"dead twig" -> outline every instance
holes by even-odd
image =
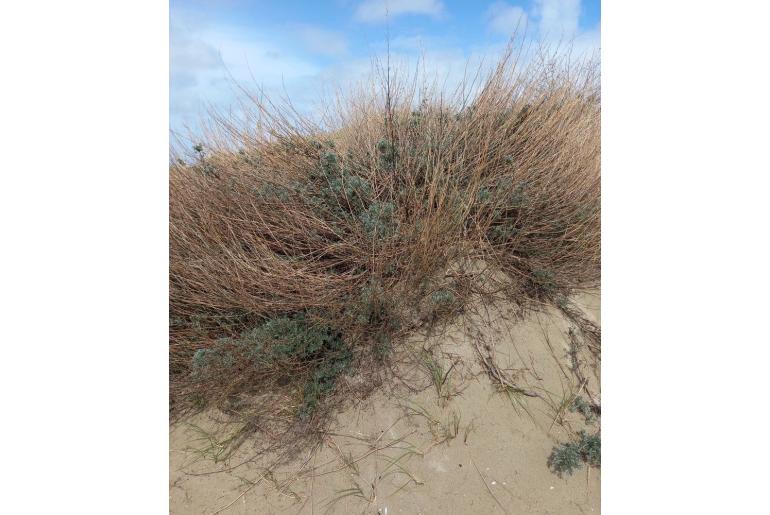
[[[537,393],[523,388],[517,385],[511,380],[507,378],[495,363],[490,346],[486,344],[480,344],[477,340],[473,339],[474,346],[483,365],[488,374],[495,382],[500,384],[500,386],[529,397],[541,397]],[[486,351],[482,351],[482,345]]]

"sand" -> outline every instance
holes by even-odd
[[[170,512],[178,514],[264,514],[278,513],[481,514],[513,513],[540,514],[600,513],[600,469],[584,467],[571,476],[560,478],[548,469],[547,460],[554,446],[567,440],[579,429],[596,432],[599,423],[587,425],[581,415],[562,408],[578,390],[580,381],[571,370],[569,330],[573,325],[557,308],[549,308],[516,321],[510,309],[483,322],[471,316],[461,317],[438,335],[413,337],[412,348],[426,348],[447,369],[456,362],[439,394],[422,366],[402,371],[424,390],[417,393],[393,391],[379,393],[338,414],[322,446],[297,457],[292,463],[266,473],[266,459],[243,463],[250,457],[248,441],[224,463],[216,464],[197,453],[211,444],[191,423],[205,429],[216,425],[210,412],[173,425],[170,432]],[[498,365],[524,389],[540,394],[538,398],[506,393],[495,387],[482,367],[473,342],[487,341]],[[585,347],[579,354],[587,389],[596,400],[600,393],[597,361]],[[572,299],[588,318],[600,324],[600,300],[597,292]],[[229,467],[235,469],[208,474]]]

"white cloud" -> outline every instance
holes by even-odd
[[[207,104],[222,108],[232,107],[237,114],[239,93],[234,87],[233,80],[251,90],[261,86],[273,101],[288,97],[299,112],[313,115],[320,102],[338,87],[346,90],[373,74],[373,57],[351,49],[344,34],[309,25],[298,24],[284,25],[281,32],[276,29],[259,29],[227,24],[219,24],[204,16],[181,17],[177,12],[171,29],[170,64],[171,128],[178,131],[188,123],[193,129]],[[403,79],[418,70],[448,94],[482,63],[486,66],[493,64],[505,47],[503,39],[490,46],[459,47],[453,39],[440,34],[397,34],[390,42],[392,66]],[[578,23],[580,0],[536,0],[533,9],[526,11],[512,4],[497,0],[486,12],[489,30],[508,38],[519,24],[520,34],[528,21],[527,39],[552,44],[562,42],[561,50],[570,51],[573,58],[593,53],[599,49],[600,35],[598,26],[592,30],[580,30]],[[390,0],[390,16],[408,13],[441,16],[444,12],[444,5],[438,0],[417,0],[410,2]],[[357,18],[368,21],[385,20],[385,1],[367,0],[358,6]],[[330,61],[316,58],[313,54],[344,58]],[[384,41],[379,51],[384,52]]]
[[[540,41],[553,48],[558,48],[559,52],[569,52],[572,59],[578,60],[589,57],[599,57],[600,43],[600,29],[599,25],[591,29],[581,29],[579,25],[581,10],[581,0],[536,0],[531,13],[531,18],[537,20],[539,37]]]
[[[345,36],[341,33],[306,25],[297,26],[297,33],[301,40],[309,51],[316,54],[332,57],[345,56],[348,52],[348,44]]]
[[[578,26],[581,9],[581,0],[536,0],[534,8],[534,13],[539,19],[539,29],[541,38],[551,40],[555,40],[574,37],[578,32]]]
[[[429,38],[423,41],[418,37],[414,39],[405,39],[398,49],[392,45],[390,58],[391,76],[395,82],[407,88],[414,84],[418,85],[418,95],[427,89],[444,96],[445,101],[455,100],[459,94],[472,99],[482,86],[476,75],[481,77],[492,71],[498,60],[505,53],[505,42],[465,49],[454,46],[436,45],[436,41]],[[379,90],[380,82],[383,78],[384,55],[380,53],[375,57],[341,60],[319,74],[319,83],[328,88],[328,92],[340,91],[345,95],[356,92],[360,89],[368,93]]]
[[[170,59],[173,67],[179,70],[208,69],[219,67],[222,63],[221,57],[218,51],[213,47],[203,41],[192,36],[188,33],[175,30],[172,26],[170,53]]]
[[[592,57],[599,57],[599,53],[601,41],[600,29],[598,26],[594,29],[585,31],[579,31],[570,42],[572,54],[575,58]]]
[[[510,36],[515,32],[520,33],[526,29],[528,18],[527,14],[524,9],[518,6],[513,6],[501,1],[498,1],[491,5],[487,11],[488,24],[491,31],[505,35]]]
[[[440,17],[444,12],[444,6],[441,0],[365,0],[358,7],[355,14],[356,20],[366,22],[385,22],[388,16],[394,18],[399,15],[410,14],[428,15],[434,17]]]
[[[277,96],[287,91],[294,99],[302,99],[306,89],[300,85],[307,83],[306,79],[317,76],[321,69],[318,64],[297,55],[287,53],[280,43],[264,34],[223,26],[210,26],[191,28],[172,25],[170,33],[170,114],[172,127],[179,128],[184,124],[194,125],[208,103],[220,107],[233,105],[237,96],[232,80],[253,90],[255,86],[263,87]]]
[[[509,4],[503,1],[497,1],[489,7],[486,13],[489,31],[511,37],[518,27],[517,34],[523,34],[526,29],[526,38],[546,45],[558,53],[569,52],[573,58],[579,59],[593,55],[598,56],[600,45],[600,31],[599,27],[588,30],[581,30],[579,24],[581,5],[581,0],[536,0],[529,13],[520,7]]]

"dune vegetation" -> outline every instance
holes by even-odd
[[[474,298],[503,298],[525,309],[551,304],[567,308],[566,299],[577,292],[597,285],[600,275],[600,92],[597,62],[578,63],[555,53],[525,58],[510,49],[492,70],[471,75],[453,92],[383,69],[379,80],[330,102],[320,122],[299,114],[290,104],[244,93],[245,111],[237,116],[213,115],[205,137],[173,152],[170,168],[170,388],[172,417],[209,407],[243,420],[246,433],[259,432],[265,450],[323,428],[336,404],[361,397],[387,382],[393,369],[390,359],[414,329],[452,319]]]

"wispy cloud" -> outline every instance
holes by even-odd
[[[581,0],[536,0],[533,14],[539,18],[539,29],[541,37],[549,39],[569,38],[577,35],[581,8]]]
[[[493,32],[510,36],[516,31],[523,31],[527,25],[528,16],[524,9],[518,6],[514,6],[498,0],[487,9],[488,28]]]
[[[355,14],[355,19],[359,21],[372,23],[383,22],[389,17],[394,18],[400,15],[412,14],[417,15],[426,15],[434,17],[440,17],[444,12],[444,6],[441,0],[364,0],[357,8]]]
[[[495,33],[510,36],[515,32],[521,33],[526,29],[527,33],[526,37],[554,47],[559,47],[570,52],[576,59],[596,53],[600,46],[600,30],[598,26],[587,30],[581,30],[579,22],[581,14],[581,0],[535,0],[534,6],[527,12],[523,8],[501,1],[497,1],[489,7],[486,13],[488,30]]]
[[[265,36],[259,37],[252,32],[228,26],[211,25],[204,27],[172,26],[170,33],[170,113],[172,126],[180,127],[185,124],[195,124],[197,116],[202,113],[207,104],[223,107],[233,104],[236,97],[233,81],[252,88],[256,85],[281,93],[287,91],[296,99],[306,89],[297,85],[306,83],[308,78],[316,77],[321,69],[320,65],[302,56],[287,52],[280,44]]]
[[[578,59],[585,57],[598,56],[601,38],[599,26],[587,29],[580,29],[580,20],[582,8],[581,0],[536,0],[530,15],[531,19],[537,20],[538,33],[540,41],[548,45],[559,46],[570,52],[573,58]]]
[[[317,27],[306,25],[300,25],[295,28],[300,39],[310,53],[332,57],[339,57],[347,55],[348,51],[348,43],[346,38],[343,33],[322,29]]]
[[[172,128],[183,130],[185,125],[195,126],[207,105],[239,112],[238,92],[234,87],[234,81],[253,91],[258,87],[274,100],[288,97],[299,111],[308,114],[316,112],[320,101],[338,88],[346,89],[373,74],[373,58],[385,52],[384,31],[354,25],[343,33],[341,24],[322,26],[285,18],[271,24],[261,19],[257,22],[211,15],[211,10],[177,8],[172,10],[170,60],[170,115]],[[369,23],[386,21],[386,4],[390,19],[400,18],[393,23],[390,44],[391,64],[403,77],[418,70],[435,79],[438,86],[448,92],[463,82],[466,73],[484,63],[491,63],[504,51],[506,39],[518,28],[520,36],[526,26],[528,40],[553,45],[560,44],[573,58],[593,54],[599,49],[600,36],[599,27],[581,27],[581,0],[533,0],[529,9],[516,5],[520,0],[488,0],[475,8],[471,22],[476,24],[475,32],[483,35],[484,29],[499,36],[491,39],[452,33],[429,21],[449,15],[442,0],[348,0],[339,0],[338,8],[347,19],[352,11],[356,20]],[[403,19],[408,15],[420,15],[423,19]],[[452,13],[456,22],[460,11]]]

